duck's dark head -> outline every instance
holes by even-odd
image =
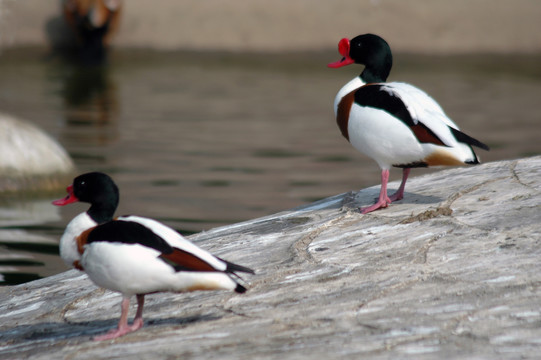
[[[350,40],[346,38],[341,39],[338,45],[339,53],[343,56],[341,60],[328,64],[328,67],[337,68],[352,64],[358,64],[365,65],[365,69],[361,75],[362,80],[367,83],[372,82],[385,82],[390,72],[392,65],[392,54],[389,46],[387,42],[379,36],[372,34],[365,34],[357,36]]]
[[[112,179],[106,174],[98,172],[91,172],[79,176],[74,179],[72,185],[68,186],[67,190],[68,194],[65,198],[53,201],[53,205],[62,206],[77,202],[84,202],[92,204],[87,213],[98,223],[102,223],[106,221],[112,220],[115,211],[118,205],[119,199],[119,192],[118,188]]]

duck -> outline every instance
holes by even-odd
[[[338,68],[353,64],[365,65],[362,73],[344,85],[338,92],[334,101],[334,112],[338,127],[342,135],[355,149],[374,160],[381,169],[381,188],[377,201],[372,205],[358,209],[364,214],[387,207],[393,202],[403,199],[406,182],[412,168],[439,166],[475,165],[481,163],[472,146],[489,151],[487,145],[461,131],[457,125],[447,116],[442,108],[435,100],[422,90],[410,84],[402,82],[387,82],[393,62],[390,46],[383,38],[374,34],[363,34],[350,39],[344,38],[339,41],[338,50],[342,58],[338,61],[327,64],[329,68]],[[402,181],[397,191],[389,196],[387,192],[390,167],[402,168]]]
[[[72,219],[67,226],[60,240],[60,255],[66,264],[86,273],[92,282],[98,286],[122,294],[120,319],[116,328],[104,334],[94,337],[97,341],[114,339],[139,329],[143,326],[143,316],[144,298],[146,294],[161,292],[186,292],[200,290],[229,290],[244,294],[247,290],[237,272],[255,274],[254,270],[222,259],[195,245],[173,229],[153,219],[132,215],[113,217],[119,202],[119,190],[112,178],[106,174],[99,172],[91,172],[77,176],[67,188],[67,194],[64,198],[53,201],[55,206],[63,206],[77,202],[90,203],[90,208]],[[128,325],[128,314],[130,299],[135,294],[137,301],[137,310],[132,324]]]
[[[82,65],[93,66],[104,65],[107,56],[107,52],[114,34],[116,33],[119,26],[122,7],[122,0],[64,0],[62,5],[64,18],[71,31],[76,39],[79,50],[78,59]]]

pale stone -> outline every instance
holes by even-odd
[[[0,191],[7,190],[20,190],[25,188],[27,183],[38,184],[42,178],[48,180],[42,182],[48,184],[54,182],[54,178],[60,176],[63,180],[65,175],[74,173],[74,164],[65,150],[53,139],[42,130],[31,124],[7,114],[0,113]]]
[[[246,277],[250,284],[248,293],[209,292],[182,294],[156,294],[147,296],[145,328],[114,341],[94,342],[90,338],[115,326],[120,312],[120,295],[94,287],[84,274],[74,270],[30,283],[0,289],[0,358],[71,359],[122,358],[273,359],[358,358],[385,359],[454,359],[537,358],[541,352],[541,285],[541,157],[491,163],[474,167],[451,169],[410,179],[404,199],[372,214],[361,215],[356,208],[373,203],[380,186],[332,197],[307,206],[246,222],[214,229],[191,237],[197,244],[224,258],[256,269],[257,275]]]

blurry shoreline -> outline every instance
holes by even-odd
[[[319,0],[279,0],[271,3],[262,0],[227,2],[184,0],[164,0],[157,2],[142,0],[124,1],[119,28],[112,41],[112,46],[122,48],[144,48],[160,50],[214,50],[240,52],[277,52],[335,50],[339,38],[370,32],[379,34],[389,42],[394,52],[425,54],[466,54],[470,53],[527,54],[541,53],[541,39],[538,35],[540,27],[541,2],[522,0],[509,1],[505,0],[479,1],[457,0],[453,1],[399,0],[345,0],[338,2]],[[61,1],[48,1],[36,0],[14,1],[0,0],[0,49],[33,45],[63,46],[74,40],[61,13]]]
[[[339,56],[336,49],[328,49],[278,52],[272,51],[235,51],[215,49],[198,50],[186,49],[162,49],[139,47],[119,47],[110,49],[109,61],[129,61],[135,63],[140,62],[145,63],[150,61],[173,62],[180,62],[186,64],[208,65],[231,66],[269,67],[278,68],[286,67],[297,70],[304,68],[309,70],[319,67],[326,68],[326,64]],[[505,63],[508,67],[508,72],[516,74],[513,68],[514,63],[520,64],[520,71],[517,75],[522,75],[525,69],[531,71],[533,76],[541,76],[541,69],[539,65],[541,58],[541,52],[523,53],[505,53],[491,52],[444,54],[417,53],[404,51],[393,51],[394,62],[391,74],[401,66],[408,67],[415,64],[430,62],[433,66],[450,67],[459,59],[462,66],[469,65],[474,71],[495,69],[500,73],[507,73],[500,63]],[[1,49],[0,54],[3,63],[40,59],[44,61],[63,61],[67,59],[63,56],[73,49],[55,49],[42,45],[20,45]],[[353,73],[359,72],[359,68],[354,68]],[[493,58],[491,62],[487,62],[487,58]]]

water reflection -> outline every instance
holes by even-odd
[[[10,285],[34,280],[63,271],[65,267],[58,261],[58,239],[60,228],[45,224],[60,220],[60,214],[56,209],[51,208],[49,200],[35,200],[14,199],[0,205],[0,284]]]
[[[49,61],[53,75],[50,79],[54,82],[60,81],[61,87],[59,93],[64,101],[64,124],[62,136],[66,139],[91,146],[108,144],[116,140],[118,136],[117,126],[118,104],[116,86],[110,75],[109,54],[111,40],[118,28],[123,4],[121,0],[60,0],[58,13],[50,18],[44,30],[50,43]]]
[[[110,76],[109,66],[90,66],[72,65],[62,70],[63,76],[62,96],[64,100],[65,137],[77,136],[79,140],[89,145],[101,145],[110,143],[118,139],[118,132],[117,121],[119,108],[116,87]]]

